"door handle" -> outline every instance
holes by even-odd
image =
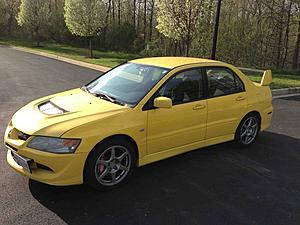
[[[246,99],[246,97],[242,96],[238,96],[236,99],[236,101],[241,101]]]
[[[204,105],[197,105],[193,107],[193,110],[200,110],[206,108],[206,106]]]

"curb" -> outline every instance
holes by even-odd
[[[71,59],[53,54],[49,53],[42,52],[25,48],[21,47],[11,46],[10,47],[17,50],[34,54],[45,57],[61,61],[75,65],[76,65],[87,68],[96,70],[103,73],[111,69],[111,68],[103,66],[93,64]]]
[[[294,87],[296,88],[292,88],[276,89],[272,90],[272,93],[273,97],[278,97],[284,95],[300,94],[300,87]]]

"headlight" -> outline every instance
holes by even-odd
[[[76,149],[80,143],[80,139],[70,139],[58,138],[50,137],[36,136],[28,143],[27,147],[43,151],[55,153],[73,153]]]

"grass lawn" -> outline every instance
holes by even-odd
[[[272,74],[273,77],[271,85],[270,84],[271,89],[287,88],[294,87],[300,87],[300,74],[298,75],[294,75],[276,74]],[[249,75],[246,73],[248,76],[252,81],[260,83],[262,76],[262,74],[253,74]]]
[[[53,43],[54,42],[41,42],[42,47],[36,47],[34,42],[30,40],[16,39],[0,38],[0,44],[7,45],[12,45],[27,48],[57,55],[81,61],[90,63],[109,67],[113,67],[118,65],[129,60],[141,57],[138,55],[119,52],[94,50],[94,56],[97,57],[93,59],[86,57],[88,54],[88,49],[69,46],[69,45]],[[283,74],[277,73],[279,74],[273,74],[273,82],[271,85],[272,89],[284,88],[293,87],[300,87],[300,75],[295,75]],[[252,81],[256,82],[260,82],[263,74],[244,72],[249,76]]]
[[[87,58],[88,53],[88,49],[69,46],[69,45],[53,43],[54,42],[41,42],[42,47],[35,47],[36,43],[30,40],[16,39],[0,38],[0,44],[5,45],[11,45],[15,46],[28,48],[30,49],[53,54],[60,56],[66,57],[68,58],[85,62],[104,66],[109,67],[114,67],[129,60],[134,59],[139,57],[138,55],[119,52],[109,51],[104,51],[94,50],[93,53],[95,58]]]

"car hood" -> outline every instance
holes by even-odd
[[[27,134],[32,135],[61,136],[66,132],[81,125],[121,113],[130,109],[129,107],[118,105],[94,96],[78,88],[73,90],[68,91],[45,97],[34,101],[26,105],[14,114],[12,121],[12,125],[17,129]],[[65,111],[59,114],[49,115],[42,112],[40,106],[44,103],[48,103],[60,110]]]

